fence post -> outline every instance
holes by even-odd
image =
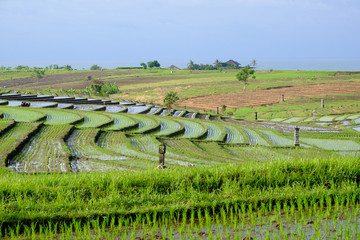
[[[299,137],[299,132],[300,128],[299,127],[295,127],[294,138],[294,145],[295,147],[299,147],[300,146]]]
[[[160,169],[164,169],[166,167],[165,164],[165,159],[166,147],[164,143],[163,142],[160,146],[159,144],[159,163],[158,168]]]
[[[255,120],[257,120],[258,116],[257,117],[257,112],[255,112]]]

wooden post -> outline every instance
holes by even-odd
[[[283,103],[284,101],[284,94],[283,93],[281,98]]]
[[[219,107],[217,107],[217,114],[219,114]]]
[[[164,143],[163,142],[160,146],[159,144],[159,163],[158,168],[160,169],[164,169],[166,167],[165,164],[165,159],[166,147]]]
[[[324,99],[321,99],[321,107],[324,108]]]
[[[300,146],[299,137],[299,132],[300,128],[299,127],[295,127],[294,138],[294,145],[295,147],[299,147]]]
[[[257,120],[257,112],[255,112],[255,120]]]
[[[186,109],[186,105],[185,104],[184,109]]]

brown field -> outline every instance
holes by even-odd
[[[316,96],[322,96],[339,94],[360,93],[360,82],[345,82],[343,83],[334,83],[310,85],[305,86],[287,87],[273,89],[259,90],[254,90],[223,94],[210,95],[199,97],[195,97],[181,100],[177,102],[177,106],[180,107],[187,106],[188,108],[200,110],[216,110],[216,108],[225,105],[229,108],[250,107],[266,105],[280,102],[282,93],[285,97],[285,101],[291,99],[296,98]]]

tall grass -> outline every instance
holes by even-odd
[[[159,213],[158,217],[165,216],[178,219],[180,212],[194,210],[198,211],[198,215],[207,218],[203,213],[204,209],[214,209],[209,214],[217,213],[222,208],[241,206],[247,208],[251,205],[252,211],[258,211],[264,205],[269,207],[269,212],[275,208],[282,209],[290,204],[295,203],[307,210],[309,202],[331,207],[336,200],[343,198],[350,199],[354,204],[359,202],[360,191],[359,187],[360,173],[360,163],[359,158],[340,158],[336,159],[305,159],[297,161],[282,161],[263,163],[250,163],[238,165],[217,166],[197,168],[175,168],[164,171],[154,170],[139,172],[79,174],[28,175],[24,174],[17,174],[1,171],[0,176],[0,208],[2,224],[4,229],[13,228],[18,224],[28,227],[30,223],[36,223],[40,226],[61,222],[68,223],[74,220],[85,222],[111,216],[128,218],[132,219],[155,212]],[[109,222],[104,222],[107,227]]]

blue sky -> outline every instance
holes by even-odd
[[[156,59],[165,67],[174,64],[184,68],[191,58],[196,63],[212,63],[217,59],[224,61],[234,59],[243,64],[249,63],[252,59],[256,59],[260,68],[272,68],[276,69],[327,68],[350,64],[353,70],[360,70],[360,2],[356,0],[218,0],[136,0],[126,1],[104,0],[100,1],[90,0],[0,0],[0,22],[1,26],[0,49],[0,65],[11,66],[21,65],[42,66],[53,64],[69,64],[77,68],[89,68],[93,63],[108,68],[123,66],[139,66],[139,63]],[[306,62],[308,66],[300,66]]]

